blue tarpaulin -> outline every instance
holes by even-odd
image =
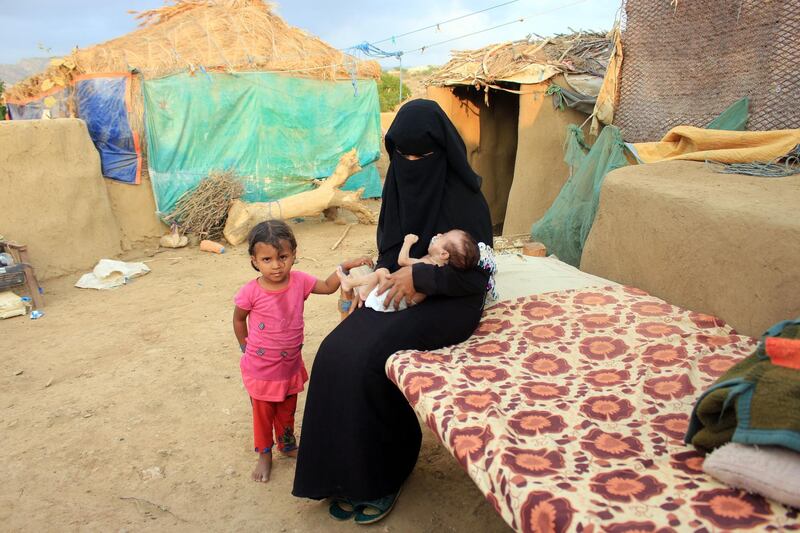
[[[61,90],[56,91],[51,94],[45,94],[33,99],[22,102],[10,100],[6,103],[7,111],[11,120],[32,120],[46,118],[68,118],[70,115],[68,101],[73,89],[68,87]]]
[[[75,84],[75,98],[78,116],[86,122],[91,137],[100,154],[102,173],[105,177],[126,183],[135,184],[139,183],[141,163],[137,140],[130,126],[128,111],[129,76],[94,77],[86,79],[79,79]]]

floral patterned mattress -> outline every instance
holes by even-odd
[[[403,351],[390,357],[386,371],[421,417],[466,470],[504,520],[517,531],[571,531],[644,532],[800,529],[797,511],[719,483],[701,472],[703,456],[682,443],[695,397],[733,364],[753,351],[756,343],[710,316],[682,310],[636,289],[617,286],[553,292],[502,302],[488,310],[474,336],[462,344],[430,352]]]

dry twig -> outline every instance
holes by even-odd
[[[351,229],[354,224],[349,224],[345,229],[341,236],[340,237],[331,248],[331,251],[334,251],[343,241]]]
[[[202,180],[197,187],[183,194],[176,203],[175,208],[168,216],[164,218],[165,222],[177,222],[185,232],[190,232],[209,239],[215,239],[222,235],[231,201],[239,198],[243,192],[243,186],[234,176],[232,172],[213,173],[208,177]]]

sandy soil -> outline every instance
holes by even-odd
[[[241,247],[219,256],[188,248],[155,253],[143,250],[127,255],[126,260],[147,260],[152,272],[113,292],[73,289],[77,274],[47,282],[45,316],[37,321],[19,317],[0,322],[0,521],[3,530],[77,530],[104,531],[184,530],[267,531],[355,531],[359,526],[330,520],[325,503],[296,499],[290,495],[295,460],[276,457],[272,481],[264,486],[248,479],[254,463],[249,405],[238,372],[238,349],[231,329],[232,296],[254,274]],[[445,449],[426,431],[420,460],[391,516],[371,529],[379,531],[506,531],[507,527]],[[336,252],[329,250],[344,228],[331,222],[307,221],[294,226],[300,244],[298,268],[320,276],[329,274],[341,259],[374,251],[374,227],[356,226]],[[310,369],[320,341],[337,323],[336,296],[311,296],[306,306],[306,364]],[[301,424],[305,397],[301,394],[298,417]]]

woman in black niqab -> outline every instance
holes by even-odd
[[[400,312],[382,313],[366,308],[357,309],[324,339],[314,360],[303,420],[300,448],[293,492],[295,496],[317,499],[332,497],[353,502],[370,502],[374,514],[391,503],[416,463],[422,437],[415,413],[397,387],[385,376],[384,365],[390,354],[403,349],[430,350],[465,341],[479,324],[489,274],[478,268],[465,272],[421,263],[398,269],[397,260],[404,236],[411,232],[421,237],[411,250],[411,257],[423,257],[432,236],[453,229],[467,230],[478,242],[492,243],[490,212],[480,189],[481,179],[468,165],[464,143],[449,119],[435,101],[415,100],[402,106],[385,138],[390,164],[384,187],[377,235],[379,255],[377,266],[393,271],[389,298],[400,297],[415,290],[429,296],[424,302]]]

